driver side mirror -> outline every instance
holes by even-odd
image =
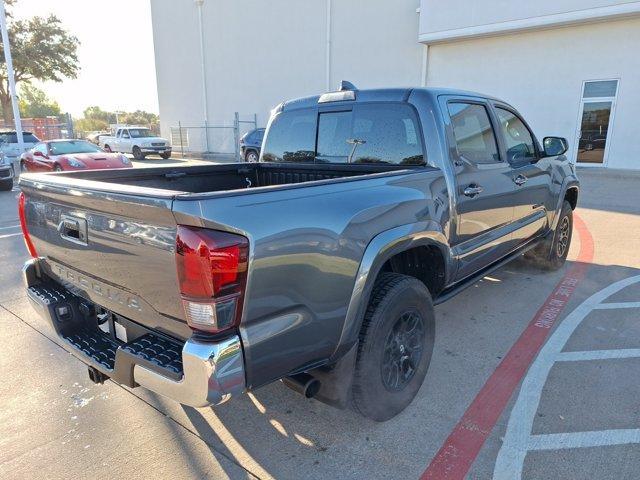
[[[554,137],[550,136],[543,139],[543,144],[544,154],[546,157],[557,156],[562,155],[567,152],[568,148],[568,143],[566,139],[562,137]]]
[[[33,156],[41,157],[44,158],[46,157],[45,154],[40,151],[36,150],[34,151],[33,152]]]

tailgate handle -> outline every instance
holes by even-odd
[[[60,234],[61,238],[74,243],[82,245],[87,245],[87,224],[86,219],[74,217],[66,215],[62,215],[61,220],[58,226],[58,231]]]

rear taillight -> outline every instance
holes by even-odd
[[[22,231],[26,247],[31,257],[36,258],[38,257],[36,250],[31,240],[27,227],[25,212],[25,196],[23,191],[19,195],[18,208],[19,218]]]
[[[238,326],[241,317],[243,300],[246,283],[249,244],[245,237],[224,232],[188,226],[178,226],[176,242],[176,258],[179,286],[187,322],[191,328],[202,331],[216,333]]]

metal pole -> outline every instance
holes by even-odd
[[[15,81],[10,45],[6,21],[6,16],[4,0],[0,0],[0,26],[5,56],[8,79],[10,96],[11,96],[13,113],[19,151],[19,155],[24,152],[24,142],[20,114],[18,104]]]
[[[179,135],[180,141],[181,155],[183,159],[184,157],[184,147],[183,143],[182,130],[181,123],[179,120]]]
[[[326,45],[325,68],[325,87],[326,91],[331,91],[331,25],[331,0],[326,0]]]
[[[239,128],[240,124],[239,119],[239,113],[235,111],[234,116],[234,144],[235,160],[236,162],[240,162],[239,144]]]
[[[204,0],[195,0],[198,10],[199,37],[200,47],[201,74],[202,80],[203,110],[203,119],[205,127],[205,140],[206,152],[209,152],[208,117],[208,106],[207,83],[206,71],[205,54],[203,19],[202,12]]]

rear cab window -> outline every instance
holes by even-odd
[[[414,110],[410,105],[401,103],[361,103],[342,110],[320,111],[314,108],[286,111],[279,114],[273,120],[264,147],[263,161],[276,162],[351,163],[358,164],[417,165],[427,165],[418,120]]]

